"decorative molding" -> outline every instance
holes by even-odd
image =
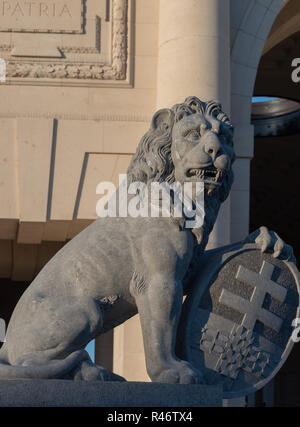
[[[128,0],[113,0],[112,9],[112,72],[115,79],[119,80],[126,79],[127,48],[127,26],[128,4]]]
[[[60,47],[58,48],[61,52],[66,53],[85,54],[99,54],[100,52],[100,50],[96,47],[89,47],[71,46],[68,46],[64,47]]]
[[[96,19],[95,40],[95,47],[89,47],[71,46],[59,47],[59,50],[64,53],[86,54],[99,54],[101,50],[101,22],[100,18],[96,15]]]
[[[41,28],[31,29],[18,27],[14,28],[0,28],[0,32],[4,32],[33,33],[45,33],[66,34],[83,34],[84,32],[85,8],[85,1],[87,0],[80,0],[81,2],[81,17],[80,15],[81,20],[80,29],[78,30],[53,29],[49,28],[44,28],[46,29]]]
[[[12,45],[2,44],[4,45],[0,45],[0,51],[3,52],[11,52],[14,46]]]
[[[101,20],[99,16],[96,16],[96,21],[95,38],[95,46],[96,48],[100,53],[101,49]]]
[[[7,84],[15,83],[18,78],[19,84],[26,83],[26,79],[29,84],[51,84],[51,79],[54,83],[62,85],[62,81],[69,81],[74,83],[84,81],[91,83],[99,81],[123,81],[127,79],[128,57],[128,21],[128,4],[130,0],[112,0],[112,62],[109,64],[93,62],[57,61],[50,61],[23,60],[25,61],[7,59]],[[69,48],[70,53],[76,49],[76,53],[96,53],[93,47],[90,52],[89,48],[78,48],[71,47],[63,49],[66,53]]]

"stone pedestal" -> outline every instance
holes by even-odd
[[[4,380],[0,382],[0,407],[93,407],[214,407],[222,406],[222,392],[221,388],[216,386],[168,384],[135,382],[119,383],[107,383],[61,380]]]

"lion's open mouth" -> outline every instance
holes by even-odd
[[[218,169],[212,166],[208,168],[199,168],[189,169],[187,172],[187,177],[191,178],[192,177],[196,177],[205,182],[217,184],[220,184],[224,177],[226,173],[225,171]]]

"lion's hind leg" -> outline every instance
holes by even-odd
[[[55,372],[55,378],[61,378],[108,381],[121,380],[121,378],[92,363],[84,349],[88,342],[101,333],[103,324],[102,315],[99,303],[90,297],[80,296],[71,296],[35,298],[32,298],[25,300],[21,310],[15,313],[9,326],[5,345],[8,362],[12,367],[21,368],[19,371],[26,374],[26,368],[34,374],[34,367],[38,377],[43,378],[42,372]],[[54,367],[63,365],[64,369],[57,373]],[[61,362],[71,360],[69,365]],[[48,371],[46,366],[54,368]],[[7,367],[5,372],[9,371]]]

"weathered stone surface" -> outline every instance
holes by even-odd
[[[21,381],[17,380],[10,380],[6,381],[0,381],[0,407],[14,406],[33,407],[45,407],[49,406],[68,407],[74,406],[91,407],[192,407],[208,406],[213,407],[222,406],[222,392],[221,387],[215,386],[191,385],[173,385],[153,383],[146,383],[130,382],[121,384],[78,381],[56,380],[25,380]]]
[[[194,384],[202,383],[202,374],[189,363],[179,360],[175,356],[176,333],[182,305],[182,298],[199,258],[202,254],[215,221],[221,204],[228,196],[233,180],[232,164],[234,160],[233,129],[229,119],[217,101],[204,102],[195,97],[189,97],[183,103],[155,112],[148,131],[142,138],[128,168],[125,193],[131,183],[146,186],[153,182],[158,183],[201,184],[205,206],[201,205],[202,221],[197,222],[195,210],[192,218],[183,208],[180,215],[175,215],[175,196],[167,193],[168,201],[174,207],[165,215],[144,215],[133,216],[127,208],[125,215],[121,212],[121,202],[117,214],[99,218],[62,248],[44,267],[21,297],[14,311],[7,329],[6,341],[0,351],[0,379],[64,379],[112,381],[121,381],[120,377],[113,376],[106,370],[92,363],[88,355],[83,349],[89,341],[121,324],[138,312],[141,320],[147,369],[152,382],[167,383]],[[126,208],[134,201],[131,193],[126,196]],[[148,208],[153,200],[150,193]],[[180,206],[186,202],[183,196]],[[120,189],[116,194],[119,201]]]
[[[272,255],[259,252],[254,244],[234,244],[214,255],[206,266],[200,267],[197,285],[185,303],[183,316],[182,329],[184,335],[183,348],[184,357],[203,372],[207,384],[223,384],[225,398],[233,398],[251,393],[267,384],[285,362],[293,346],[292,335],[292,321],[299,316],[299,273],[293,263],[276,259]]]
[[[181,312],[183,294],[193,288],[199,264],[209,274],[218,268],[219,259],[215,257],[215,252],[204,252],[221,205],[228,197],[233,180],[232,164],[235,158],[233,143],[233,126],[217,101],[204,102],[195,97],[188,97],[183,103],[155,112],[148,131],[142,138],[127,170],[126,209],[137,198],[128,187],[132,184],[149,188],[151,183],[180,184],[181,189],[187,183],[192,187],[201,184],[203,198],[200,207],[195,192],[189,196],[197,209],[188,208],[185,188],[180,202],[181,212],[179,216],[175,191],[167,193],[167,201],[172,207],[167,215],[151,215],[152,192],[150,192],[148,215],[131,215],[129,208],[123,213],[123,203],[116,201],[114,214],[99,218],[67,244],[48,262],[21,297],[14,311],[7,329],[6,340],[0,351],[0,379],[63,379],[111,381],[122,382],[122,378],[93,363],[83,349],[89,341],[121,324],[138,312],[140,316],[144,342],[147,371],[152,381],[160,383],[198,384],[203,382],[203,375],[198,368],[198,360],[192,363],[174,357],[177,328]],[[262,228],[247,238],[257,250],[267,248],[275,256],[293,260],[293,250],[274,233]],[[244,328],[254,327],[255,316],[242,294],[233,298],[230,287],[217,297],[230,308],[232,304],[237,305],[238,311],[246,311]],[[286,296],[285,290],[268,282],[264,289],[283,301]],[[275,325],[273,317],[264,309],[258,317],[267,327]],[[246,274],[248,282],[252,280],[250,271],[242,270],[240,274]],[[278,319],[274,329],[280,330],[282,321]],[[270,269],[267,264],[265,274],[270,278]],[[206,308],[208,317],[212,311],[209,304]],[[237,322],[236,318],[229,316],[228,321]],[[256,274],[255,282],[262,283]],[[118,201],[121,190],[116,191]],[[192,298],[197,300],[198,296],[192,293]],[[222,247],[216,253],[223,254]]]

